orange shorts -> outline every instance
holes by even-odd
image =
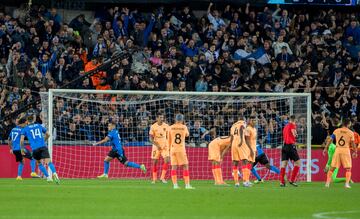
[[[221,158],[221,150],[220,145],[215,142],[211,142],[208,146],[208,160],[217,161],[215,162],[220,162]]]
[[[232,146],[231,151],[232,160],[235,161],[248,160],[249,158],[250,152],[249,148],[245,145],[243,145],[240,147],[236,146]]]
[[[340,168],[341,165],[344,168],[351,168],[352,166],[352,161],[350,153],[350,151],[348,152],[343,152],[335,151],[335,152],[332,159],[331,166],[332,167],[336,168]]]
[[[167,147],[165,147],[161,149],[160,150],[155,147],[153,147],[152,150],[151,155],[151,159],[159,159],[161,155],[162,159],[163,158],[169,157],[170,153],[169,148]]]
[[[188,165],[188,160],[186,152],[171,152],[170,155],[171,165]]]

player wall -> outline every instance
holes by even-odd
[[[109,150],[109,147],[100,146],[92,147],[82,146],[55,146],[53,155],[56,159],[54,161],[60,176],[66,178],[93,178],[102,173],[103,159]],[[190,168],[191,178],[196,179],[212,179],[211,166],[207,159],[207,148],[194,148],[188,147],[187,151],[190,163]],[[8,146],[2,145],[0,148],[0,178],[12,178],[16,177],[17,167],[14,156],[9,153]],[[150,178],[150,172],[145,176],[139,171],[135,169],[126,169],[119,162],[113,161],[111,164],[109,177],[118,178]],[[324,157],[321,150],[312,150],[312,181],[325,181],[325,176],[323,170],[328,158]],[[151,147],[125,147],[126,155],[131,161],[142,163],[150,167],[150,163],[149,156],[151,151]],[[268,158],[272,164],[276,166],[280,165],[280,149],[266,149],[265,152],[272,155]],[[223,166],[224,172],[225,179],[231,179],[231,163],[229,154],[224,160]],[[263,166],[258,166],[260,175],[265,176],[269,180],[277,180],[277,176],[268,172]],[[28,159],[26,162],[23,177],[29,177],[30,171]],[[360,171],[353,171],[352,179],[357,182],[360,181]],[[353,168],[360,168],[360,159],[353,159]],[[303,159],[300,174],[306,174],[305,169],[305,159]],[[66,157],[57,156],[59,151],[63,152],[66,151]],[[79,147],[87,147],[86,150],[79,150]],[[339,176],[343,176],[344,172],[340,172]],[[181,176],[181,171],[178,172]]]

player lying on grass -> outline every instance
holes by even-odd
[[[152,143],[152,150],[151,155],[152,165],[152,183],[155,183],[157,180],[157,172],[158,168],[157,165],[161,156],[162,157],[164,162],[162,166],[162,170],[161,174],[160,179],[162,183],[167,183],[166,179],[165,181],[166,174],[170,160],[169,149],[167,140],[167,134],[169,126],[168,124],[164,123],[164,115],[162,114],[158,114],[157,116],[157,120],[150,128],[149,134],[150,138],[150,142]]]
[[[144,164],[140,165],[134,162],[128,161],[127,157],[125,155],[125,151],[124,151],[121,143],[121,139],[115,123],[110,122],[108,125],[108,135],[102,140],[98,142],[93,143],[93,146],[106,143],[106,142],[110,141],[112,147],[107,156],[105,157],[104,162],[104,173],[96,178],[108,178],[108,174],[110,166],[110,161],[111,161],[115,158],[119,160],[120,162],[121,163],[127,167],[137,168],[142,170],[145,174],[146,172],[146,168]]]
[[[27,124],[21,131],[21,137],[20,141],[21,151],[22,155],[25,155],[24,140],[26,136],[28,140],[33,153],[32,152],[33,158],[37,161],[40,171],[42,172],[49,182],[53,180],[59,185],[60,181],[56,171],[55,167],[51,161],[49,152],[46,146],[45,142],[50,136],[48,131],[41,124],[35,123],[36,119],[36,115],[31,115],[27,117]],[[46,169],[43,165],[43,161],[49,167],[52,173],[52,179],[49,175]],[[43,133],[45,136],[44,138]]]
[[[168,144],[170,148],[171,172],[171,176],[173,184],[173,189],[179,189],[177,181],[177,167],[182,165],[183,169],[183,174],[185,185],[185,189],[194,189],[190,184],[189,168],[189,164],[186,152],[185,145],[185,138],[189,136],[189,132],[187,126],[183,124],[184,122],[184,116],[181,114],[177,114],[175,118],[175,124],[171,125],[168,132],[169,139],[168,140]]]
[[[226,184],[223,180],[221,165],[221,161],[222,161],[229,148],[229,146],[231,142],[231,137],[229,136],[222,136],[216,138],[209,143],[208,148],[208,160],[210,160],[212,164],[212,171],[215,183],[215,185],[226,185]]]
[[[340,168],[340,165],[344,167],[346,171],[346,175],[345,188],[351,188],[349,183],[351,179],[351,170],[352,164],[350,148],[354,149],[353,156],[354,158],[357,157],[357,153],[356,148],[354,141],[354,134],[349,128],[351,125],[351,120],[347,118],[343,121],[342,127],[335,130],[328,140],[323,151],[323,155],[325,155],[327,151],[330,144],[335,140],[336,146],[334,154],[331,162],[331,166],[327,174],[327,178],[325,186],[329,188],[332,178],[333,174],[336,168]]]
[[[280,174],[280,172],[278,168],[272,165],[271,166],[267,156],[260,145],[257,145],[257,155],[255,159],[255,161],[252,165],[251,173],[257,178],[254,183],[264,182],[264,181],[257,172],[256,169],[256,165],[259,163],[263,165],[268,169],[271,171],[275,172],[276,174]]]
[[[26,119],[24,118],[20,118],[20,117],[15,120],[17,126],[12,129],[9,135],[8,142],[9,147],[10,149],[10,153],[14,155],[16,160],[17,163],[18,161],[18,171],[16,180],[22,180],[22,175],[24,164],[24,158],[26,158],[30,160],[31,173],[31,177],[35,178],[39,178],[35,171],[36,167],[36,162],[33,158],[31,152],[29,151],[24,147],[24,149],[25,155],[22,155],[21,150],[20,142],[21,130],[26,124]]]
[[[230,128],[231,142],[231,153],[233,164],[233,176],[236,188],[237,187],[239,187],[239,182],[238,165],[241,160],[242,165],[241,172],[242,170],[243,180],[243,185],[250,188],[251,184],[249,180],[250,176],[251,163],[249,163],[248,158],[254,156],[254,152],[253,152],[251,147],[245,143],[244,132],[245,128],[245,124],[244,120],[239,120],[239,121],[232,125],[231,130]]]

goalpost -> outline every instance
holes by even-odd
[[[92,146],[92,142],[97,141],[107,136],[107,122],[116,122],[126,154],[129,160],[145,164],[150,170],[151,162],[150,157],[151,147],[148,134],[150,126],[154,123],[158,112],[162,112],[165,116],[167,124],[172,124],[176,113],[183,113],[190,132],[190,136],[187,140],[187,152],[189,160],[189,168],[192,179],[212,179],[211,165],[208,159],[207,144],[216,136],[228,135],[231,126],[239,118],[247,118],[252,115],[257,117],[257,125],[258,135],[257,144],[261,144],[272,165],[280,166],[282,140],[282,127],[287,123],[289,115],[293,114],[297,117],[298,139],[298,150],[302,163],[298,180],[311,182],[311,93],[281,93],[187,92],[135,91],[50,89],[48,93],[41,93],[42,105],[42,111],[41,115],[44,124],[51,134],[48,143],[49,151],[61,177],[68,178],[94,178],[103,172],[103,160],[110,148],[109,144]],[[150,179],[150,171],[145,175],[139,171],[122,166],[119,162],[113,161],[110,168],[109,177],[118,178],[139,178]],[[224,179],[231,179],[231,159],[229,151],[222,164]],[[258,164],[257,169],[261,176],[269,180],[277,180],[279,176]],[[287,174],[293,166],[290,164],[287,170]]]

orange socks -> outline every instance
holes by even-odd
[[[164,163],[162,167],[162,170],[160,179],[163,180],[165,179],[168,168],[168,164],[166,163]]]
[[[223,181],[221,167],[220,165],[216,165],[215,168],[215,172],[217,176],[217,180],[218,184],[222,184],[224,183]]]
[[[251,164],[246,164],[248,165],[243,165],[242,167],[243,181],[245,182],[249,182],[250,180],[250,172]]]
[[[216,185],[217,183],[218,185],[218,179],[216,171],[216,165],[212,165],[212,169],[213,177]]]
[[[157,165],[153,165],[152,170],[152,180],[155,182],[157,179]]]
[[[183,170],[183,176],[185,184],[186,185],[190,185],[190,183],[189,170]]]
[[[332,177],[333,171],[329,170],[327,174],[327,178],[326,183],[329,184],[330,184],[330,183],[332,179]]]
[[[233,176],[235,184],[238,184],[239,183],[239,179],[238,170],[237,166],[233,166]]]
[[[176,170],[171,170],[171,177],[173,184],[173,185],[177,185],[177,175]]]
[[[351,179],[351,171],[349,170],[347,170],[346,173],[345,177],[346,175],[346,183],[349,183]]]

